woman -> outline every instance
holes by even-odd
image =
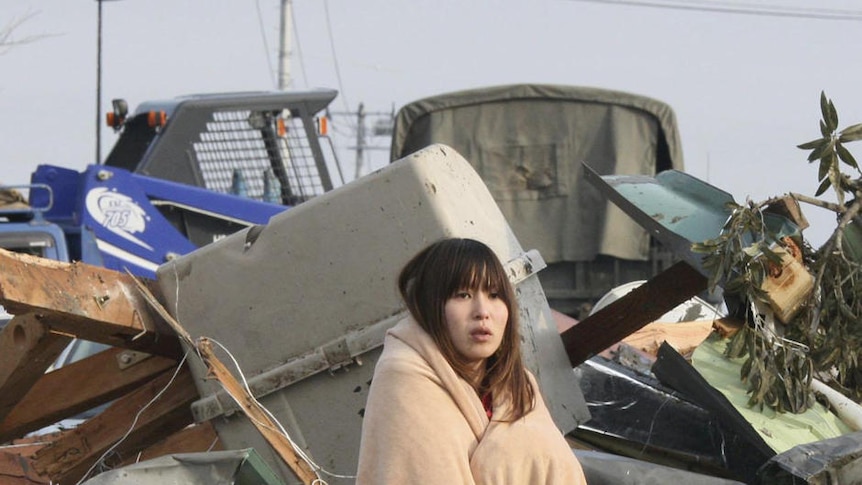
[[[585,484],[582,468],[545,408],[536,381],[522,363],[515,296],[501,263],[484,243],[468,239],[445,239],[428,246],[405,265],[398,279],[399,289],[410,315],[386,333],[383,352],[376,366],[365,411],[359,458],[357,484]]]

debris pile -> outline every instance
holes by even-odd
[[[403,261],[431,240],[448,235],[490,238],[518,288],[529,365],[535,368],[555,421],[567,434],[592,484],[617,483],[628,473],[701,484],[821,483],[828,478],[862,481],[856,462],[862,439],[853,420],[860,376],[855,359],[860,293],[855,287],[862,249],[856,185],[839,174],[824,178],[855,200],[838,204],[839,228],[823,249],[812,250],[801,236],[805,223],[794,194],[759,204],[737,205],[728,194],[684,173],[670,169],[653,176],[600,175],[584,163],[584,178],[675,254],[679,260],[652,278],[622,287],[580,321],[552,311],[535,275],[546,266],[539,253],[523,251],[475,171],[450,147],[435,144],[383,170],[273,218],[269,224],[237,233],[160,267],[154,281],[80,263],[66,264],[0,250],[0,303],[15,317],[0,331],[0,444],[0,476],[9,484],[123,483],[113,469],[147,470],[147,463],[219,463],[237,483],[351,483],[365,396],[384,332],[404,314],[389,280]],[[827,175],[848,158],[840,144],[862,136],[860,127],[837,132],[826,102],[823,140],[812,146],[825,161]],[[73,339],[103,343],[108,349],[54,370],[52,364]],[[99,408],[70,427],[63,423]],[[830,395],[827,405],[815,401],[815,395]],[[350,254],[345,245],[367,249]],[[820,455],[816,466],[804,456]]]

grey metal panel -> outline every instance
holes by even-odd
[[[160,267],[156,275],[168,309],[192,335],[212,337],[230,350],[247,378],[252,379],[282,366],[296,364],[318,348],[335,364],[329,370],[314,364],[303,370],[305,376],[260,400],[290,432],[293,439],[326,469],[349,476],[355,472],[364,404],[383,334],[372,330],[380,341],[362,344],[368,351],[353,357],[347,337],[395,321],[404,310],[396,289],[397,272],[410,257],[431,242],[446,236],[469,237],[485,241],[505,263],[521,259],[510,268],[525,278],[517,285],[525,359],[536,375],[554,419],[563,432],[569,432],[589,416],[537,277],[527,269],[545,265],[537,255],[523,250],[481,179],[466,161],[450,147],[434,145],[383,169],[274,216],[267,225],[236,233]],[[212,419],[221,438],[228,447],[253,447],[290,481],[292,474],[282,466],[248,420],[236,414]],[[207,398],[219,392],[218,384],[205,378],[206,370],[194,361],[192,365],[201,395]],[[325,475],[329,483],[352,483]],[[338,348],[339,339],[345,339],[343,348]],[[535,258],[528,264],[520,258]]]

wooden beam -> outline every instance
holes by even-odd
[[[199,397],[191,374],[184,365],[179,374],[174,378],[173,372],[166,372],[135,391],[113,402],[105,411],[66,433],[56,441],[38,451],[33,458],[33,467],[39,474],[59,483],[77,483],[109,449],[120,456],[133,454],[164,437],[193,423],[190,405]]]
[[[141,451],[139,455],[129,457],[121,464],[124,466],[139,461],[143,461],[167,455],[179,453],[189,453],[225,450],[214,427],[210,421],[191,425],[157,442],[151,446]]]
[[[70,337],[54,333],[33,314],[15,316],[0,333],[0,422],[6,417],[20,400],[35,384],[56,359],[71,340]]]
[[[682,260],[602,309],[560,334],[572,366],[576,366],[637,330],[661,317],[664,313],[707,289],[707,278]]]
[[[128,367],[121,367],[121,359],[134,351],[116,348],[110,348],[97,354],[43,375],[0,423],[0,442],[4,442],[78,414],[118,398],[166,371],[177,366],[177,361],[162,356],[150,356]],[[4,397],[0,390],[0,398]]]
[[[179,345],[170,329],[142,298],[136,288],[136,281],[131,275],[83,263],[66,263],[0,249],[0,304],[13,314],[36,313],[43,322],[54,329],[92,341],[119,347],[139,349],[152,353],[174,356],[180,355]]]
[[[30,464],[30,459],[24,454],[19,454],[15,448],[0,448],[0,482],[4,485],[33,485],[50,484],[49,479],[36,475]]]

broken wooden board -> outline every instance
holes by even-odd
[[[185,365],[178,374],[166,372],[134,391],[115,401],[103,412],[64,434],[58,439],[36,452],[32,459],[32,466],[40,475],[48,477],[56,483],[75,483],[85,476],[91,468],[109,450],[121,456],[132,454],[193,423],[190,404],[199,397],[190,372]]]
[[[813,290],[814,284],[814,278],[801,262],[801,251],[795,246],[791,246],[786,249],[780,246],[775,246],[771,250],[782,259],[780,264],[769,264],[769,270],[760,287],[767,293],[766,297],[777,319],[784,323],[788,323],[804,306]]]
[[[16,440],[9,444],[0,447],[0,482],[4,485],[30,485],[41,484],[48,485],[53,482],[50,477],[39,475],[33,467],[33,456],[41,449],[60,439],[72,431],[66,430]],[[187,426],[138,452],[128,453],[124,460],[117,464],[116,468],[162,456],[181,453],[192,453],[224,450],[214,428],[210,422],[206,422]]]
[[[180,430],[162,439],[145,449],[123,461],[122,466],[171,454],[197,452],[220,451],[224,449],[215,429],[211,422],[207,421],[202,423],[194,424]]]
[[[175,357],[180,355],[179,345],[173,333],[143,300],[131,275],[83,263],[65,263],[29,255],[11,252],[0,248],[0,304],[11,314],[36,313],[41,322],[52,329],[92,341],[118,347],[129,348]]]
[[[656,320],[673,308],[707,289],[707,278],[683,261],[680,261],[648,281],[561,333],[561,337],[572,366],[575,367],[649,323]]]
[[[687,322],[651,322],[623,339],[624,342],[654,357],[657,356],[659,347],[666,342],[683,355],[688,355],[713,332],[713,322],[706,320]]]
[[[54,333],[32,313],[14,317],[0,332],[0,421],[1,423],[17,404],[22,396],[39,380],[71,340],[70,337]],[[6,441],[0,437],[0,442]]]
[[[16,405],[0,422],[0,443],[24,435],[118,398],[178,364],[175,360],[159,356],[152,356],[127,367],[121,367],[119,362],[129,350],[114,348],[106,350],[43,375],[23,397],[18,396]],[[5,391],[0,387],[0,397]]]

